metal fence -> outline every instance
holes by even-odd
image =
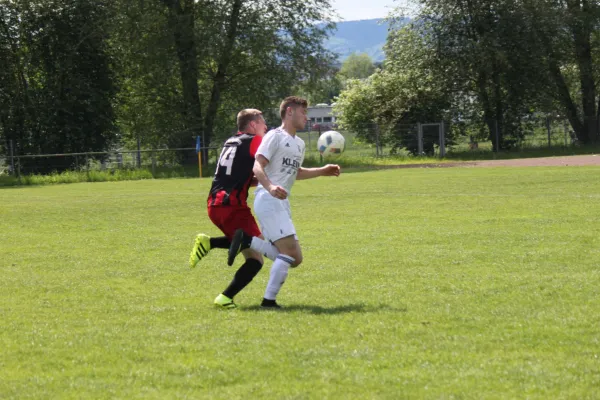
[[[445,124],[441,122],[434,122],[430,123],[398,124],[393,127],[383,128],[376,124],[366,124],[358,128],[356,132],[336,128],[345,137],[346,143],[344,154],[349,157],[376,157],[422,155],[441,157],[446,156],[446,137]],[[308,155],[318,154],[317,141],[323,131],[307,131],[297,133],[306,143]]]
[[[148,169],[154,177],[161,170],[177,168],[187,168],[191,170],[197,170],[199,166],[199,159],[195,148],[175,148],[171,149],[130,150],[124,149],[105,152],[90,152],[55,154],[20,155],[10,154],[4,160],[0,159],[0,174],[3,170],[8,174],[14,175],[18,177],[22,175],[45,174],[57,171],[111,171],[123,169]],[[215,164],[221,147],[207,147],[202,149],[208,156],[207,164]]]
[[[457,153],[484,151],[498,151],[489,139],[489,130],[486,126],[439,122],[404,124],[397,124],[391,127],[382,127],[375,124],[366,124],[360,127],[354,132],[338,129],[346,139],[345,157],[364,157],[416,156],[443,157]],[[122,149],[105,152],[86,152],[78,153],[26,155],[18,154],[18,149],[8,143],[4,159],[0,158],[0,174],[11,174],[16,176],[36,174],[46,174],[55,171],[108,171],[123,169],[148,169],[154,175],[165,169],[182,168],[190,175],[198,173],[198,156],[195,147],[167,149]],[[521,137],[507,139],[513,149],[554,147],[559,146],[567,147],[578,144],[568,122],[562,119],[538,118],[523,122]],[[307,156],[318,162],[319,156],[317,145],[318,138],[327,127],[317,130],[307,129],[297,134],[306,142]],[[221,146],[202,148],[207,157],[204,164],[203,176],[210,176],[220,154]]]
[[[512,131],[507,133],[501,138],[500,131],[503,127],[493,121],[491,136],[488,126],[482,123],[436,121],[420,123],[401,123],[385,127],[374,124],[366,124],[356,127],[354,132],[339,130],[346,137],[346,153],[361,156],[385,157],[390,156],[418,156],[443,157],[462,153],[512,151],[527,149],[538,149],[573,146],[578,144],[575,135],[566,119],[539,116],[525,119],[517,126],[511,126]],[[309,141],[316,142],[321,132],[306,132],[300,135],[305,140],[312,151],[316,151],[316,145],[309,146]],[[489,138],[494,137],[494,142]]]

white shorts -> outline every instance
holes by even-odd
[[[293,235],[296,240],[298,239],[291,217],[291,211],[290,204],[288,199],[282,200],[274,198],[267,190],[257,190],[254,202],[254,212],[258,220],[262,233],[266,240],[273,242],[286,237]]]

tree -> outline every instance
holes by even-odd
[[[117,120],[122,136],[122,143],[131,145],[139,140],[148,148],[165,148],[189,147],[195,132],[188,130],[194,127],[194,123],[190,121],[182,85],[181,70],[172,32],[169,26],[169,13],[163,3],[156,1],[120,1],[114,3],[115,13],[111,28],[111,43],[110,50],[114,60],[113,68],[121,83],[116,103]],[[196,124],[197,134],[201,125]]]
[[[413,125],[417,122],[432,121],[441,121],[448,110],[449,106],[443,93],[439,92],[434,84],[427,85],[428,80],[416,81],[408,74],[396,73],[384,70],[376,73],[366,80],[350,80],[347,89],[342,92],[336,104],[335,110],[338,114],[338,122],[342,128],[356,132],[358,137],[371,143],[376,143],[375,129],[379,128],[380,134],[379,139],[381,143],[391,146],[393,152],[402,147],[414,154],[418,154],[418,144],[416,140],[416,135],[407,135],[403,126]],[[424,148],[426,152],[432,153],[436,138],[431,137],[426,140]]]
[[[207,139],[214,135],[214,122],[223,99],[235,104],[234,96],[255,103],[257,107],[265,108],[274,106],[272,99],[286,96],[299,81],[317,79],[326,74],[334,56],[323,48],[323,40],[333,27],[331,23],[315,24],[319,21],[328,21],[329,1],[319,0],[312,2],[275,2],[268,0],[258,0],[243,2],[236,0],[226,1],[227,7],[219,7],[208,21],[228,21],[222,27],[211,30],[215,36],[214,46],[208,49],[207,60],[211,60],[206,71],[211,83],[209,100],[204,132]],[[253,88],[249,96],[240,95],[244,88]],[[233,95],[227,96],[227,92]]]
[[[518,2],[511,0],[487,0],[476,4],[468,0],[423,0],[419,17],[412,25],[427,40],[426,47],[438,60],[437,66],[446,72],[438,77],[452,83],[456,96],[474,99],[487,128],[488,136],[495,148],[506,148],[519,141],[524,136],[521,120],[524,116],[540,109],[544,103],[542,96],[548,84],[547,76],[539,65],[539,50],[530,40],[532,31]]]
[[[254,107],[266,110],[276,106],[273,99],[285,97],[301,82],[316,80],[328,72],[334,56],[323,48],[322,41],[333,24],[315,24],[315,21],[328,21],[329,0],[321,0],[310,2],[291,2],[260,0],[246,1],[234,0],[189,2],[185,0],[155,0],[141,5],[123,1],[120,5],[121,9],[129,9],[128,16],[119,23],[118,29],[120,37],[126,38],[133,33],[137,40],[121,40],[115,50],[130,60],[123,67],[123,76],[128,76],[129,92],[121,96],[120,120],[129,131],[128,135],[145,135],[132,120],[138,107],[129,104],[139,100],[147,101],[150,109],[158,106],[156,101],[142,94],[152,88],[142,82],[160,81],[168,95],[179,92],[180,100],[172,102],[174,111],[182,116],[177,126],[176,140],[169,142],[180,147],[189,147],[192,136],[203,136],[206,145],[230,133],[235,121],[235,114],[243,107]],[[172,79],[162,75],[173,76],[174,70],[164,66],[165,58],[179,65],[178,83],[173,84]],[[137,27],[141,23],[150,25],[149,29]],[[155,132],[153,142],[160,143]],[[189,27],[183,32],[183,22]],[[139,63],[139,53],[145,62]],[[145,44],[143,49],[138,45],[140,41]]]
[[[447,78],[455,81],[464,93],[473,92],[480,107],[492,142],[498,135],[500,148],[506,147],[523,136],[522,119],[533,112],[566,115],[581,142],[585,143],[596,140],[598,133],[598,119],[600,104],[596,105],[598,72],[594,58],[598,51],[598,42],[594,40],[600,20],[598,3],[585,0],[552,1],[548,0],[487,0],[475,3],[469,0],[422,0],[417,2],[421,7],[417,23],[413,24],[423,36],[431,38],[427,46],[447,67]]]
[[[541,63],[546,69],[553,85],[550,93],[557,100],[581,143],[597,142],[599,133],[598,118],[600,114],[600,100],[596,104],[598,81],[600,77],[594,59],[600,56],[600,42],[594,36],[598,37],[600,20],[600,6],[595,2],[584,0],[567,0],[559,2],[553,2],[545,0],[526,0],[524,4],[524,9],[535,34],[532,39],[542,50]],[[574,81],[571,85],[569,75],[573,72]],[[581,106],[576,106],[579,100]]]
[[[109,9],[103,1],[81,0],[56,0],[40,3],[22,0],[0,3],[0,49],[7,58],[7,67],[2,74],[3,90],[0,96],[3,112],[0,120],[6,139],[12,140],[20,153],[53,153],[99,151],[107,149],[116,137],[112,104],[116,89],[106,45],[106,23],[110,17]],[[65,160],[61,163],[55,160],[53,164],[44,165],[37,161],[38,171],[69,168],[71,160]]]
[[[370,78],[366,80],[348,80],[346,89],[342,91],[335,105],[334,110],[337,115],[337,121],[341,128],[349,130],[355,133],[357,137],[370,143],[374,143],[374,138],[371,138],[375,128],[374,125],[376,122],[378,114],[378,108],[376,104],[377,93],[375,87],[370,80],[375,78]]]
[[[331,104],[340,94],[343,87],[343,83],[338,73],[340,68],[337,65],[333,64],[327,70],[314,74],[310,74],[309,78],[301,82],[294,91],[294,92],[308,100],[310,104],[315,104],[324,103]]]
[[[181,81],[183,106],[182,113],[188,134],[205,137],[202,131],[202,108],[200,99],[198,83],[199,73],[197,54],[197,45],[195,39],[195,25],[196,21],[195,14],[196,5],[194,0],[161,0],[168,9],[168,24],[169,28],[172,33],[176,52],[179,63],[179,69]],[[186,141],[185,136],[179,139],[183,139],[175,145],[184,146]]]
[[[343,79],[366,79],[374,73],[376,68],[372,60],[368,54],[364,53],[357,54],[352,52],[342,64],[339,74]]]
[[[341,95],[342,105],[372,87],[374,92],[368,108],[373,110],[372,118],[381,122],[428,116],[442,116],[452,123],[453,134],[457,127],[465,133],[464,125],[474,125],[477,130],[483,124],[495,148],[502,149],[517,144],[524,137],[530,116],[566,114],[581,143],[594,142],[598,136],[598,117],[600,113],[597,85],[600,74],[595,58],[600,56],[599,36],[600,6],[588,0],[567,0],[558,2],[547,0],[486,0],[475,3],[470,0],[419,0],[420,12],[410,25],[400,30],[392,30],[388,36],[383,74],[377,74],[363,87],[353,86]],[[350,113],[340,118],[352,118]],[[377,101],[380,96],[386,101]]]
[[[374,125],[379,126],[381,142],[391,146],[394,151],[403,147],[414,154],[418,154],[418,145],[415,135],[407,135],[404,126],[427,121],[438,121],[451,118],[452,111],[447,82],[438,76],[441,70],[437,69],[433,54],[424,47],[425,39],[409,26],[389,34],[385,50],[387,56],[382,70],[377,71],[365,80],[350,80],[346,89],[340,94],[335,110],[339,114],[338,121],[342,127],[353,130],[363,139],[371,143],[375,142]],[[424,144],[424,151],[432,153],[435,138],[427,137]]]
[[[330,0],[297,2],[262,0],[113,0],[52,0],[45,2],[30,0],[0,0],[0,55],[4,61],[0,70],[0,136],[16,143],[20,153],[65,152],[108,149],[116,143],[125,144],[140,140],[148,147],[192,147],[194,136],[204,136],[204,146],[230,133],[235,126],[235,115],[242,107],[262,108],[266,113],[302,82],[319,82],[321,77],[330,74],[334,56],[323,48],[323,40],[334,25],[329,22]]]

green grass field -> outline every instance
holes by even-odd
[[[228,283],[240,262],[227,268],[225,250],[215,250],[192,271],[186,265],[196,231],[219,234],[206,217],[204,201],[211,180],[192,179],[150,180],[2,188],[0,194],[0,399],[49,398],[224,399],[322,399],[473,398],[599,399],[600,393],[600,167],[484,168],[403,169],[344,174],[340,177],[297,182],[292,199],[294,218],[304,250],[305,264],[291,272],[278,300],[288,308],[280,312],[258,309],[268,277],[270,263],[236,299],[239,310],[214,310],[212,300]]]

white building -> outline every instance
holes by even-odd
[[[335,103],[331,105],[321,103],[314,106],[309,106],[307,109],[307,115],[309,122],[312,126],[316,125],[320,125],[323,127],[331,127],[336,122],[336,118],[333,112],[333,106]]]

